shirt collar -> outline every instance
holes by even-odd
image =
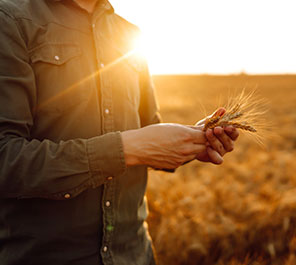
[[[100,0],[100,4],[99,2],[97,5],[106,10],[113,13],[114,11],[114,9],[110,2],[107,0]],[[62,0],[52,0],[55,2],[60,2],[64,0]]]

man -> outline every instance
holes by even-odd
[[[145,195],[147,176],[147,167],[173,169],[196,158],[218,164],[222,162],[222,156],[233,148],[233,142],[239,134],[232,128],[218,128],[205,134],[200,127],[192,127],[175,124],[150,125],[160,121],[153,89],[146,64],[131,52],[130,42],[138,33],[138,29],[114,13],[112,6],[105,0],[0,0],[0,207],[0,265],[90,265],[94,264],[147,265],[154,263],[153,253],[145,222],[147,215]]]

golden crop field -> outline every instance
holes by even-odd
[[[208,76],[155,76],[154,81],[156,86],[161,112],[164,122],[176,122],[184,124],[193,124],[204,116],[213,112],[216,108],[224,103],[230,95],[238,94],[244,87],[248,91],[257,88],[258,96],[267,99],[269,109],[265,118],[273,123],[273,137],[267,136],[264,148],[247,135],[241,134],[233,152],[226,155],[224,162],[220,167],[195,161],[180,168],[174,173],[150,170],[148,193],[150,214],[149,219],[149,227],[160,265],[173,265],[252,264],[261,265],[265,264],[292,265],[296,264],[296,76],[250,76],[246,75],[228,76]]]

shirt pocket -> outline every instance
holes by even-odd
[[[81,105],[90,96],[82,81],[84,78],[81,64],[82,64],[81,57],[82,53],[81,49],[78,45],[70,43],[44,43],[30,51],[31,62],[35,75],[37,95],[37,112],[57,113],[63,113],[69,110],[75,106]]]

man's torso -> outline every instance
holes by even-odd
[[[141,90],[139,86],[143,66],[135,55],[125,56],[132,50],[129,40],[136,36],[138,29],[115,14],[109,3],[101,1],[91,16],[70,1],[37,0],[14,1],[0,1],[0,10],[15,20],[26,44],[28,56],[35,77],[36,93],[31,97],[34,122],[30,132],[31,139],[48,140],[58,143],[78,138],[86,139],[111,132],[128,130],[141,127]],[[41,264],[76,264],[82,265],[101,264],[103,258],[104,264],[148,264],[152,252],[144,221],[147,215],[144,195],[146,187],[147,175],[145,166],[127,169],[125,174],[116,178],[110,178],[102,185],[94,189],[89,188],[70,200],[59,201],[35,198],[21,199],[0,199],[0,256],[1,264],[40,264],[40,260],[46,258]]]

